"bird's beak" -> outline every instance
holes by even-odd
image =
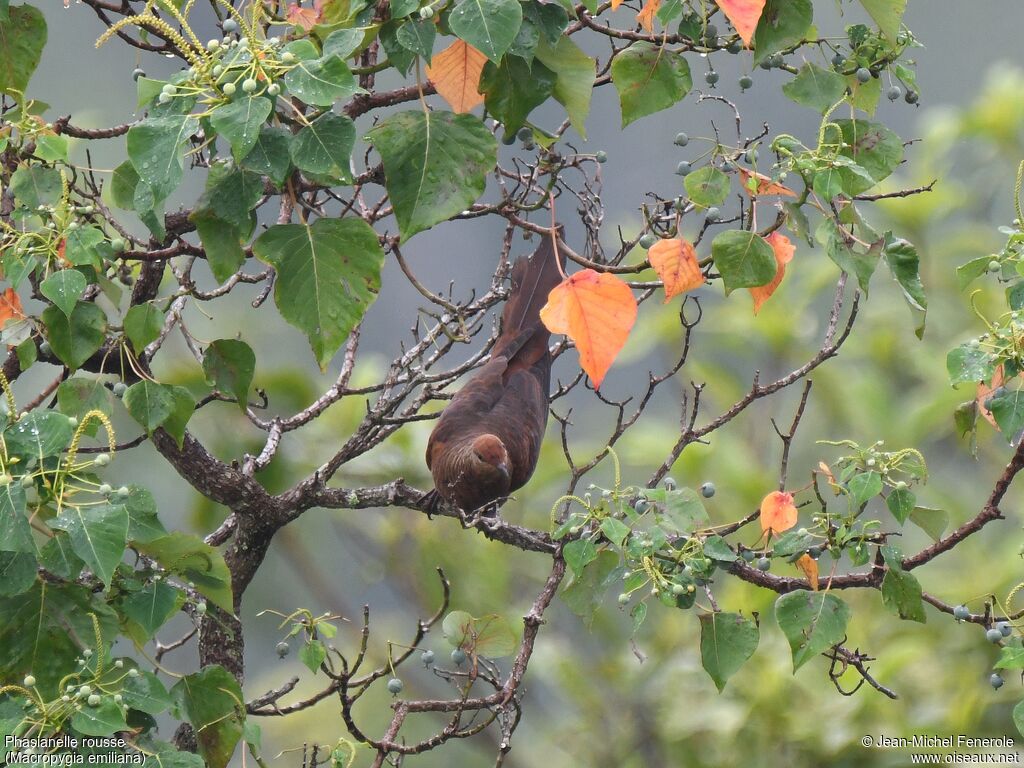
[[[510,479],[511,475],[511,470],[507,462],[502,462],[497,465],[497,468],[502,474],[506,479]]]

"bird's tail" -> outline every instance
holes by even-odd
[[[512,287],[502,315],[502,329],[495,347],[495,355],[505,355],[510,361],[514,358],[525,366],[529,366],[547,352],[550,334],[540,320],[540,311],[547,302],[549,292],[562,281],[562,268],[565,263],[565,252],[559,247],[557,263],[551,235],[546,234],[541,237],[540,244],[531,257],[520,257],[513,266],[511,277]],[[560,237],[564,231],[560,224],[557,229]]]

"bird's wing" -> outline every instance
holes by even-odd
[[[443,412],[428,441],[426,456],[427,467],[432,469],[433,459],[453,443],[485,433],[487,428],[481,428],[481,418],[490,413],[505,391],[503,377],[508,361],[503,357],[495,357],[482,367],[455,395]]]

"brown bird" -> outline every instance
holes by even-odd
[[[436,487],[423,498],[423,508],[434,512],[442,499],[469,513],[508,495],[526,484],[535,469],[548,417],[551,358],[548,345],[550,334],[538,316],[551,290],[563,280],[550,235],[545,235],[531,258],[521,257],[513,265],[511,291],[502,314],[501,329],[489,361],[472,376],[444,410],[428,441],[426,460]]]

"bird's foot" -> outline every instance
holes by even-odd
[[[440,495],[435,488],[421,495],[417,501],[417,506],[427,514],[428,519],[432,519],[433,515],[437,514],[444,502]]]

